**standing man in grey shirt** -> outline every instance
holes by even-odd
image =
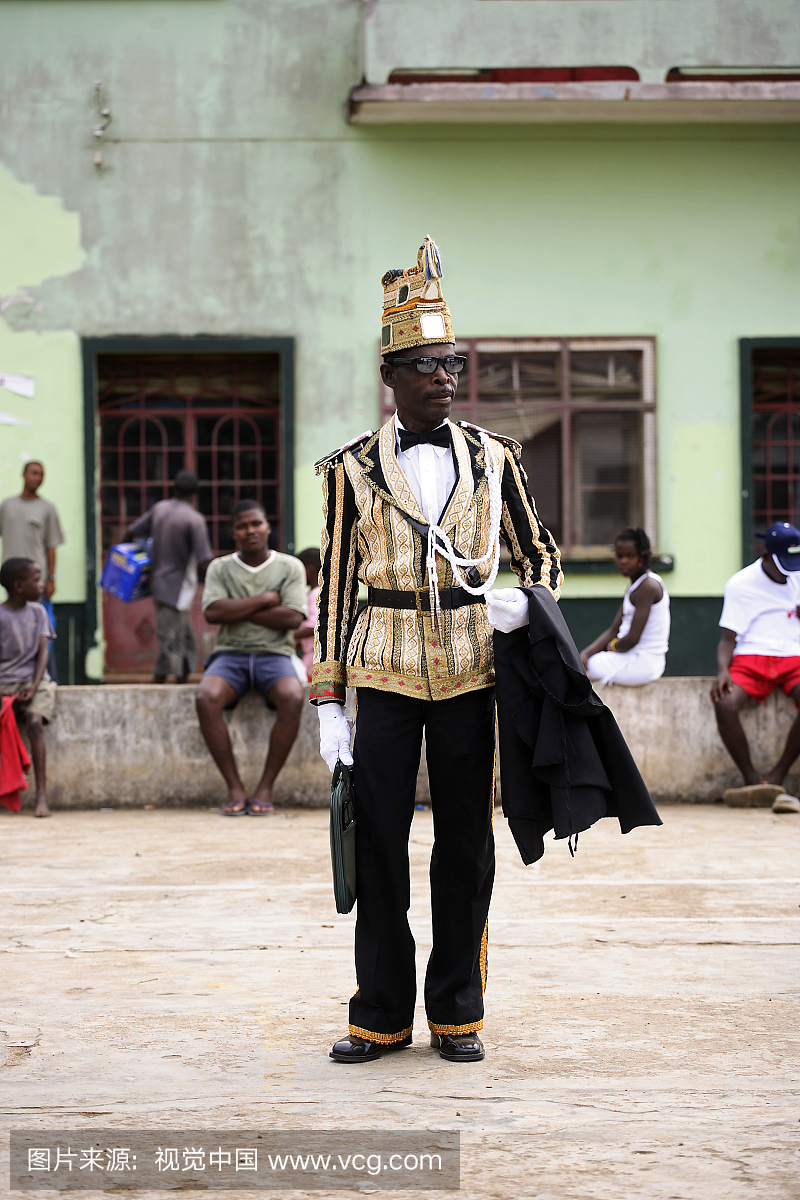
[[[0,505],[0,535],[2,539],[2,564],[10,558],[22,557],[33,560],[40,568],[44,588],[41,601],[54,633],[56,625],[52,598],[56,590],[56,549],[64,540],[57,511],[54,505],[37,494],[44,480],[45,472],[43,464],[37,460],[30,460],[23,467],[23,489],[20,495],[6,498]],[[49,669],[52,679],[57,680],[54,645],[51,641],[49,656]]]
[[[193,471],[182,470],[176,475],[173,498],[158,502],[129,529],[129,538],[152,538],[150,588],[156,611],[156,628],[159,648],[153,676],[153,683],[164,683],[168,675],[173,675],[178,683],[185,683],[196,664],[196,643],[190,620],[190,610],[198,583],[204,579],[206,568],[214,557],[204,520],[194,506],[198,488],[198,478]]]

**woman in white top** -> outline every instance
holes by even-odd
[[[614,545],[616,566],[620,573],[631,581],[625,593],[622,605],[612,625],[580,654],[590,680],[599,681],[601,686],[613,683],[629,686],[643,685],[659,679],[664,674],[670,627],[669,597],[661,577],[650,570],[650,542],[643,528],[626,528],[617,535]]]

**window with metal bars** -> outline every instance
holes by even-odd
[[[800,347],[754,348],[752,356],[751,427],[752,451],[752,506],[753,532],[763,533],[774,521],[787,521],[797,526],[800,519]],[[763,542],[754,541],[753,548],[755,557],[763,551]]]
[[[655,347],[653,338],[563,338],[555,339],[471,339],[457,342],[458,352],[466,355],[469,363],[460,376],[451,418],[465,420],[523,443],[522,458],[541,519],[552,532],[565,558],[609,558],[614,535],[626,525],[643,526],[657,547],[656,478]],[[392,391],[382,388],[384,419],[394,411]]]
[[[98,400],[100,427],[101,519],[104,552],[124,535],[128,526],[155,503],[171,494],[171,484],[180,468],[194,469],[199,478],[198,509],[205,517],[215,554],[233,550],[228,518],[234,502],[249,497],[261,501],[273,528],[273,543],[282,545],[282,501],[280,447],[279,355],[267,354],[102,354],[98,356]]]

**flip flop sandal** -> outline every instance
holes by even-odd
[[[723,800],[728,806],[746,808],[769,808],[780,794],[781,796],[784,792],[783,786],[761,783],[738,788],[728,789],[723,792]]]
[[[268,815],[274,813],[274,805],[269,801],[249,800],[247,811],[250,816],[259,816]]]
[[[221,815],[229,817],[237,817],[247,814],[249,801],[246,797],[242,797],[234,801],[228,801],[221,810]],[[240,809],[236,809],[232,806],[241,802],[243,802],[243,807]]]

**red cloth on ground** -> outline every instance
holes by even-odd
[[[789,657],[743,654],[733,656],[729,671],[732,680],[746,691],[750,697],[759,703],[766,699],[776,687],[780,686],[787,695],[800,683],[800,657],[795,656]]]
[[[20,735],[13,706],[15,697],[5,695],[0,702],[0,804],[14,812],[20,811],[21,805],[20,791],[28,788],[28,781],[23,771],[30,768],[31,762]]]

